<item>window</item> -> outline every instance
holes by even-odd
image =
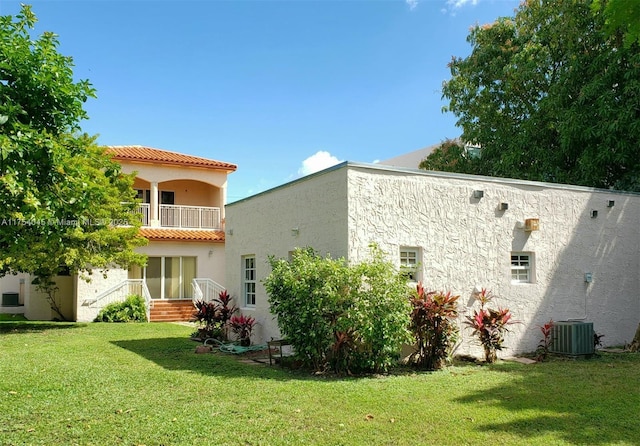
[[[255,256],[244,256],[242,259],[242,288],[245,306],[256,306],[256,275]]]
[[[533,276],[533,253],[511,252],[511,279],[513,283],[531,283]]]
[[[148,189],[136,189],[136,198],[140,200],[141,200],[142,203],[150,203],[150,190]]]
[[[416,283],[419,279],[418,265],[420,262],[419,254],[420,252],[419,248],[411,247],[400,247],[400,268],[402,273],[406,275],[409,280]]]
[[[144,279],[149,290],[150,294],[153,299],[188,299],[193,297],[192,281],[196,276],[196,257],[148,257],[147,266],[143,268],[136,266],[130,267],[128,275],[130,279]]]
[[[161,191],[160,194],[160,204],[173,205],[175,204],[175,193],[172,191]]]

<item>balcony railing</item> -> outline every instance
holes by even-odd
[[[194,206],[172,205],[160,205],[160,227],[187,228],[220,229],[220,208]]]
[[[212,207],[173,205],[160,205],[159,209],[160,227],[181,228],[221,229],[220,208]],[[149,226],[151,221],[150,206],[147,202],[138,205],[138,212],[141,216],[143,226]]]
[[[138,205],[138,212],[141,216],[142,220],[142,224],[143,226],[147,226],[149,225],[150,217],[150,205],[147,203],[143,203]]]

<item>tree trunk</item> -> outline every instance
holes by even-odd
[[[635,333],[634,338],[630,345],[629,346],[629,350],[633,352],[637,352],[640,351],[640,323]]]
[[[485,355],[485,359],[486,363],[495,363],[497,360],[497,353],[495,349],[488,346],[484,346]]]

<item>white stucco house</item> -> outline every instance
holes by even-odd
[[[129,294],[140,294],[148,299],[151,321],[189,320],[193,312],[192,299],[206,294],[217,295],[225,278],[224,227],[227,184],[227,176],[238,168],[234,164],[142,146],[113,146],[106,149],[121,165],[124,173],[136,173],[134,187],[141,202],[139,209],[143,224],[139,233],[150,241],[148,245],[138,249],[149,257],[145,268],[136,267],[126,270],[115,268],[109,270],[106,278],[94,273],[90,282],[71,276],[56,277],[64,315],[68,320],[92,321],[102,307],[111,302],[124,299]],[[0,291],[4,297],[0,312],[23,313],[29,320],[50,320],[56,316],[45,299],[32,284],[28,274],[10,275],[0,279]]]
[[[481,349],[461,322],[474,306],[473,291],[485,287],[498,296],[494,304],[510,308],[521,323],[511,326],[504,355],[535,350],[541,337],[538,327],[548,321],[590,321],[606,345],[624,344],[632,339],[640,318],[640,194],[635,194],[564,185],[436,172],[369,164],[346,162],[333,167],[228,205],[226,213],[226,287],[242,306],[242,312],[256,317],[258,324],[253,342],[261,342],[280,337],[277,322],[271,314],[262,281],[271,272],[267,260],[269,254],[285,259],[294,248],[310,246],[322,253],[356,262],[369,258],[369,242],[376,242],[396,265],[415,269],[412,276],[431,290],[449,290],[460,295],[461,342],[457,352],[478,355]]]

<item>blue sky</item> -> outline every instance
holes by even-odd
[[[459,135],[453,114],[442,114],[441,84],[450,77],[447,65],[453,55],[465,57],[471,51],[466,39],[471,25],[493,22],[499,16],[512,15],[519,0],[310,0],[142,1],[49,0],[31,2],[39,21],[35,33],[50,30],[59,35],[61,53],[74,57],[76,79],[88,79],[97,90],[98,98],[85,104],[90,118],[81,125],[86,133],[99,135],[98,142],[107,145],[138,144],[236,163],[239,169],[229,177],[228,202],[232,202],[341,161],[375,162],[419,149]],[[1,16],[19,12],[19,1],[0,0]]]

